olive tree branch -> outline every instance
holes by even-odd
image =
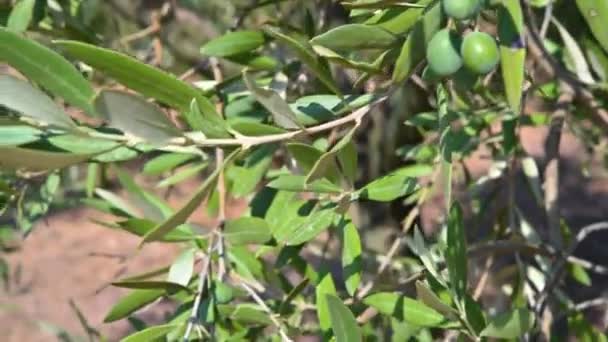
[[[280,335],[283,342],[292,342],[293,340],[289,337],[285,331],[283,326],[278,320],[275,313],[268,307],[264,301],[250,286],[243,282],[242,281],[239,285],[245,290],[264,311],[266,311],[269,317],[278,330]]]
[[[241,146],[246,149],[259,145],[283,141],[293,139],[301,135],[310,135],[330,130],[350,123],[359,121],[376,105],[386,100],[388,96],[383,96],[377,100],[356,110],[350,114],[332,121],[327,122],[319,125],[292,131],[284,133],[261,136],[246,136],[240,135],[235,138],[217,139],[200,138],[200,134],[186,134],[186,138],[178,138],[171,140],[171,145],[186,145],[190,142],[195,145],[200,147],[219,146]]]
[[[563,255],[563,256],[555,266],[551,277],[547,282],[544,288],[537,298],[539,298],[537,303],[536,310],[537,313],[542,313],[547,303],[547,300],[559,283],[564,272],[569,259],[581,242],[587,238],[590,235],[599,231],[608,230],[608,222],[599,222],[584,227],[580,230],[575,239]]]
[[[203,256],[203,265],[199,274],[199,281],[195,298],[194,302],[190,316],[188,320],[188,324],[184,334],[183,341],[188,342],[191,333],[193,329],[199,318],[198,313],[202,300],[202,298],[205,292],[205,287],[210,270],[211,262],[212,258],[211,255],[213,251],[213,239],[212,236],[209,240],[209,243],[207,251],[207,255]]]

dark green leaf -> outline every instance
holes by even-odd
[[[243,217],[238,219],[229,221],[226,224],[224,231],[224,235],[227,241],[234,245],[253,244],[262,244],[271,239],[271,232],[269,227],[265,220],[255,217]]]
[[[33,87],[28,83],[8,75],[0,75],[0,105],[31,118],[39,122],[65,129],[72,129],[76,127],[74,123],[66,113],[42,91]]]
[[[498,35],[500,43],[500,57],[503,80],[508,104],[515,113],[519,115],[523,91],[525,67],[526,50],[524,46],[524,40],[523,15],[521,5],[518,0],[504,0],[499,7],[498,12]]]
[[[16,3],[11,12],[6,25],[8,29],[9,29],[15,32],[21,32],[26,31],[32,20],[33,15],[33,11],[36,0],[21,0]]]
[[[172,186],[176,184],[180,183],[197,175],[200,175],[202,170],[204,170],[208,165],[208,163],[204,162],[183,169],[164,179],[156,185],[160,188]]]
[[[447,235],[446,262],[449,274],[450,286],[454,291],[460,300],[464,299],[467,288],[467,258],[466,233],[464,226],[462,215],[462,208],[455,202],[450,211],[447,224]]]
[[[190,289],[182,285],[166,281],[158,280],[151,280],[147,281],[139,280],[127,280],[125,281],[122,280],[113,282],[112,283],[113,286],[132,289],[139,289],[146,290],[161,289],[169,293],[177,292],[182,290],[190,292]]]
[[[154,341],[166,335],[170,332],[179,327],[179,325],[175,324],[168,324],[164,325],[161,325],[150,327],[132,334],[125,338],[120,341],[122,342],[147,342]]]
[[[34,171],[50,170],[59,169],[70,165],[77,164],[89,159],[90,155],[52,152],[44,150],[12,147],[0,147],[0,168],[16,169],[21,168],[28,169]]]
[[[326,273],[321,279],[317,285],[315,289],[316,305],[318,321],[321,328],[324,332],[329,330],[331,327],[330,308],[327,299],[327,295],[335,295],[337,294],[333,279],[330,273]]]
[[[375,308],[380,312],[386,315],[391,315],[396,318],[421,327],[433,327],[438,326],[445,322],[446,318],[436,311],[422,303],[411,298],[405,297],[398,293],[390,292],[382,292],[368,296],[362,300],[365,304]]]
[[[341,299],[331,294],[327,294],[326,299],[329,310],[330,319],[332,330],[336,339],[336,342],[362,342],[362,336],[361,331],[354,316],[350,310],[346,307]]]
[[[155,222],[145,219],[131,218],[117,223],[120,228],[138,236],[143,237],[157,226]],[[197,237],[188,229],[186,225],[180,225],[174,230],[165,235],[160,241],[167,242],[184,242],[193,240]]]
[[[205,55],[220,57],[233,56],[254,50],[263,45],[265,40],[263,34],[258,31],[238,31],[225,34],[206,43],[201,49],[201,53]]]
[[[89,114],[94,115],[94,110],[91,104],[94,92],[88,81],[80,74],[76,68],[61,56],[48,48],[33,41],[0,27],[0,60],[5,61],[31,80],[55,95],[63,98],[69,103],[83,109]]]
[[[163,103],[182,110],[188,110],[193,99],[206,104],[214,111],[213,105],[197,90],[191,86],[181,81],[174,76],[153,67],[140,62],[129,56],[110,50],[79,42],[62,40],[54,42],[59,46],[64,49],[71,55],[106,74],[129,88],[139,92],[145,96],[153,98]]]
[[[340,193],[344,190],[325,179],[319,180],[306,184],[306,176],[292,175],[283,175],[270,182],[267,186],[273,188],[281,190],[296,192],[332,193]]]
[[[144,165],[143,169],[143,173],[149,175],[159,175],[171,170],[188,161],[192,160],[196,156],[188,154],[172,153],[163,154],[150,160]]]
[[[353,141],[349,141],[346,145],[337,152],[338,161],[339,161],[342,171],[349,181],[352,183],[356,182],[358,171],[358,159],[357,146]]]
[[[246,303],[244,304],[239,304],[235,306],[221,305],[218,306],[220,313],[228,317],[233,320],[246,324],[257,324],[268,325],[272,324],[272,321],[267,313],[260,306],[255,304]]]
[[[119,299],[104,319],[105,323],[113,322],[124,318],[130,315],[136,311],[160,298],[166,292],[163,290],[134,290],[127,295]]]
[[[580,12],[583,16],[593,35],[607,53],[608,53],[608,33],[605,29],[605,25],[608,19],[608,5],[605,1],[583,0],[575,0]]]
[[[361,280],[362,262],[362,249],[360,236],[356,226],[349,220],[343,220],[342,223],[343,228],[342,231],[342,259],[343,276],[345,280],[345,286],[349,295],[354,296],[359,286]]]
[[[0,126],[0,147],[19,146],[17,145],[25,144],[39,140],[40,136],[43,132],[35,128],[28,126]]]
[[[258,136],[279,134],[287,132],[284,129],[277,127],[256,122],[248,120],[230,120],[229,124],[232,129],[243,135],[248,136]]]
[[[425,165],[415,165],[402,168],[395,171],[368,184],[359,191],[361,197],[369,200],[385,202],[389,202],[418,190],[419,186],[417,178],[430,174],[432,171],[432,167]]]
[[[416,23],[425,10],[425,7],[435,0],[421,0],[416,3],[419,7],[402,9],[404,8],[389,8],[375,15],[365,22],[367,23],[375,25],[398,35],[408,32]]]
[[[280,241],[283,242],[287,245],[299,245],[313,239],[332,224],[336,216],[335,208],[326,208],[313,213],[309,216],[305,223],[293,228],[296,228],[284,239]]]
[[[435,293],[423,283],[419,281],[416,281],[416,289],[417,297],[426,305],[447,317],[453,320],[458,320],[458,311],[450,306],[440,299],[438,295]]]
[[[156,106],[137,96],[124,92],[105,90],[98,95],[95,100],[95,107],[98,113],[113,127],[121,130],[136,137],[141,138],[151,143],[161,145],[166,144],[170,139],[181,135],[179,131],[162,111]]]
[[[504,313],[490,319],[486,328],[481,332],[481,336],[506,339],[514,339],[521,337],[531,329],[534,324],[534,315],[527,309],[523,308],[519,308]]]
[[[395,68],[392,76],[393,82],[398,83],[403,81],[410,77],[425,56],[427,44],[434,35],[442,26],[444,20],[440,1],[428,6],[431,6],[428,10],[414,25],[403,45],[399,56],[395,64]]]
[[[249,90],[254,96],[259,103],[263,106],[272,114],[274,122],[279,126],[286,129],[297,129],[303,126],[298,122],[294,112],[293,112],[288,104],[277,92],[259,87],[247,71],[243,72],[243,73],[243,79],[245,84]]]
[[[327,48],[338,51],[347,50],[354,50],[375,48],[380,49],[389,47],[397,41],[397,37],[390,32],[380,27],[362,24],[346,24],[332,29],[314,38],[309,42],[314,45],[320,45]]]

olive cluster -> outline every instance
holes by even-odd
[[[455,30],[447,28],[439,31],[432,37],[428,44],[426,53],[429,71],[436,76],[445,77],[454,74],[463,66],[472,73],[480,75],[487,74],[495,68],[499,60],[499,53],[495,39],[487,33],[476,31],[468,33],[463,37]],[[474,18],[485,4],[486,0],[441,0],[443,9],[446,15],[454,20],[462,21]]]

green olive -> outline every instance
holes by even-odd
[[[450,75],[454,73],[462,67],[463,61],[459,53],[461,42],[460,38],[454,31],[447,29],[443,29],[436,33],[432,38],[428,44],[426,54],[429,70],[438,76],[442,77]]]
[[[461,54],[466,68],[475,73],[480,74],[487,74],[495,68],[499,61],[499,51],[495,39],[487,33],[481,32],[473,32],[466,35],[464,38],[461,49]]]
[[[450,17],[457,20],[464,20],[469,19],[473,17],[478,13],[480,9],[482,4],[482,0],[442,0],[442,3],[445,14]]]

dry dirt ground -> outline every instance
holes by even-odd
[[[126,233],[102,227],[92,222],[92,218],[104,218],[101,214],[89,209],[77,208],[54,214],[40,222],[18,252],[7,254],[13,272],[11,286],[7,291],[0,288],[0,340],[7,342],[54,341],[59,339],[41,329],[39,322],[47,322],[64,329],[71,334],[85,336],[84,330],[69,302],[75,303],[87,319],[89,324],[100,331],[113,342],[128,333],[130,326],[124,321],[104,325],[101,320],[116,300],[123,294],[123,290],[106,285],[120,275],[132,274],[170,263],[179,247],[165,244],[152,244],[137,252],[138,239]],[[562,144],[562,155],[565,159],[562,183],[562,214],[577,228],[585,224],[608,219],[608,176],[600,171],[587,178],[581,177],[579,167],[584,160],[585,152],[572,136],[566,136]],[[542,130],[524,132],[526,149],[531,155],[542,159],[542,146],[546,132]],[[605,264],[608,258],[599,243],[608,239],[597,237],[581,248],[596,262]],[[160,321],[171,308],[170,303],[164,303],[144,312],[140,317],[151,322]],[[469,167],[474,175],[482,175],[489,165],[482,156],[469,161]],[[580,300],[601,294],[602,289],[595,287],[579,293]],[[433,208],[426,208],[424,217],[434,217]],[[196,218],[197,222],[209,221],[202,216]],[[187,198],[187,194],[176,194],[177,198]],[[237,204],[232,211],[239,212]]]

